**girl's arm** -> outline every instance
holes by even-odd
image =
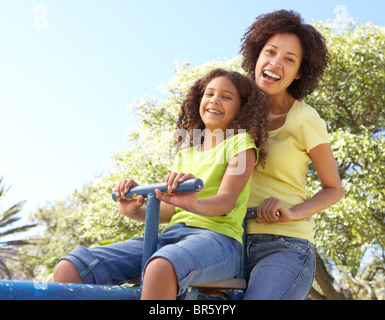
[[[182,208],[187,211],[206,216],[212,217],[229,214],[234,207],[239,195],[247,183],[253,170],[256,158],[254,149],[248,149],[233,157],[229,162],[225,173],[222,179],[217,195],[206,199],[198,199],[198,193],[185,194],[173,196],[164,195],[158,190],[155,191],[158,199],[170,205]],[[176,173],[172,173],[166,176],[166,182],[170,189],[175,189],[179,182],[189,179],[194,178],[192,174]],[[243,172],[238,172],[240,165],[244,163],[245,165]]]
[[[318,192],[310,199],[289,209],[278,199],[272,197],[264,200],[258,208],[257,217],[258,215],[257,221],[260,223],[272,221],[280,222],[284,222],[309,218],[325,209],[342,198],[343,192],[336,162],[331,149],[330,144],[321,144],[311,149],[309,153],[310,157],[315,167],[318,176],[321,182],[322,189]],[[278,218],[274,215],[277,210],[279,210],[281,214]]]

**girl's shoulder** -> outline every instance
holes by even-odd
[[[249,149],[255,149],[257,153],[259,151],[258,150],[255,144],[252,140],[249,133],[247,132],[240,132],[242,133],[235,134],[225,140],[224,147],[226,151],[227,158],[230,159],[239,153]]]
[[[224,145],[243,144],[251,144],[252,142],[251,136],[250,135],[247,131],[243,130],[241,132],[234,134],[228,135],[224,141]]]

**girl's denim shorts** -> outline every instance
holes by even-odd
[[[183,294],[188,286],[227,279],[239,276],[242,251],[242,245],[237,240],[207,229],[189,227],[184,224],[177,224],[165,230],[158,238],[158,250],[150,259],[157,257],[163,257],[171,262],[177,275],[179,288],[178,295]],[[143,238],[141,237],[100,247],[88,248],[79,246],[58,261],[65,259],[70,261],[76,268],[85,283],[94,284],[106,284],[119,285],[141,276],[141,268],[143,244]]]

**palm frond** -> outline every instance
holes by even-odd
[[[20,202],[10,207],[10,208],[0,215],[0,226],[4,224],[9,218],[15,215],[21,211],[26,201],[20,201]]]
[[[4,176],[1,176],[0,179],[0,201],[1,199],[1,198],[5,196],[5,195],[9,189],[9,187],[3,186],[1,186]]]
[[[15,218],[11,218],[4,221],[0,221],[0,228],[3,228],[12,224],[20,220],[22,218],[20,217],[13,217]]]
[[[32,224],[16,227],[12,229],[9,229],[5,231],[0,233],[0,238],[6,236],[22,232],[27,231],[32,228],[37,226],[37,223],[33,224]]]
[[[27,240],[22,239],[18,240],[13,240],[2,242],[0,242],[0,247],[3,247],[4,250],[7,250],[7,247],[14,247],[26,245],[30,244],[32,243]]]

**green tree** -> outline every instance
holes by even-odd
[[[345,194],[344,198],[338,203],[317,216],[317,227],[316,240],[318,251],[318,260],[316,278],[318,287],[314,286],[311,295],[318,299],[384,298],[385,287],[384,274],[385,256],[384,227],[385,217],[384,213],[385,203],[384,197],[385,185],[385,141],[384,136],[385,114],[384,110],[385,100],[385,28],[368,24],[356,25],[352,23],[341,32],[336,32],[331,25],[320,24],[316,26],[326,37],[330,54],[331,63],[318,89],[309,99],[309,103],[315,106],[323,118],[327,120],[329,130],[331,134],[333,150],[337,160]],[[310,177],[313,191],[315,187],[313,170]],[[330,271],[338,269],[333,278]]]
[[[11,226],[22,218],[16,215],[22,210],[25,201],[22,201],[12,206],[4,212],[0,214],[0,278],[5,279],[12,279],[12,272],[7,263],[8,261],[18,262],[17,255],[17,249],[25,245],[30,244],[29,240],[23,239],[15,239],[14,236],[20,233],[27,231],[36,226],[36,224],[29,224],[13,227],[15,226]],[[4,198],[9,188],[3,185],[3,177],[0,177],[0,200]]]
[[[355,134],[359,134],[363,127],[369,128],[371,134],[383,131],[385,124],[384,118],[385,114],[384,104],[385,100],[384,84],[385,80],[384,58],[385,50],[385,40],[384,27],[367,24],[355,25],[353,21],[343,32],[336,32],[332,25],[319,23],[315,26],[326,36],[331,60],[330,68],[326,73],[317,91],[309,101],[316,101],[318,110],[324,119],[328,121],[329,128],[333,133],[339,129],[348,129]]]

